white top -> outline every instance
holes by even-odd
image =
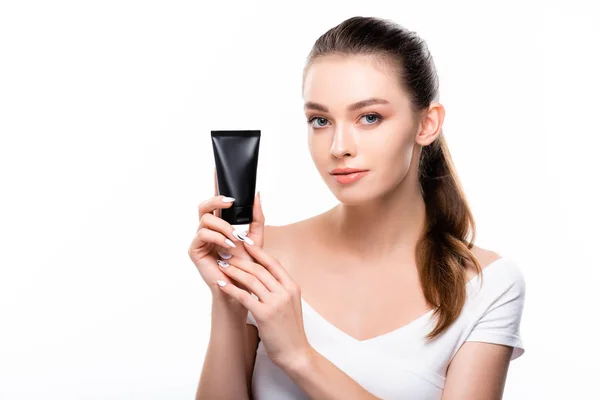
[[[526,287],[524,277],[518,265],[512,260],[502,257],[483,268],[483,286],[478,275],[467,283],[467,300],[459,317],[447,330],[428,344],[424,337],[435,325],[431,310],[400,328],[382,335],[362,341],[350,336],[327,321],[302,299],[304,326],[309,342],[314,349],[351,377],[372,394],[383,399],[441,399],[447,368],[453,357],[465,341],[476,341],[508,345],[513,347],[511,361],[524,354],[524,345],[520,335],[520,323],[524,305]],[[262,341],[259,341],[252,380],[252,391],[254,400],[286,400],[309,399],[304,393],[283,371],[273,364],[265,352]],[[247,323],[257,326],[255,318],[248,312]]]

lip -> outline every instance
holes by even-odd
[[[332,174],[332,175],[337,182],[338,183],[344,185],[350,184],[356,182],[368,174],[369,170],[354,170],[354,172],[341,174]]]
[[[360,172],[364,172],[368,171],[364,169],[350,168],[336,168],[329,172],[332,175],[344,175],[356,173]]]

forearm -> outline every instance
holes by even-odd
[[[211,399],[219,400],[240,399],[249,399],[245,368],[245,347],[246,323],[242,309],[233,307],[222,295],[216,294],[213,298],[211,321],[211,332],[196,396],[196,400]]]
[[[370,393],[359,384],[314,349],[311,347],[306,356],[301,358],[294,364],[283,368],[286,373],[311,399],[326,400],[335,400],[339,399],[356,400],[374,400],[379,398]]]

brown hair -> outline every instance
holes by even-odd
[[[416,255],[421,285],[427,302],[434,305],[438,324],[426,337],[432,339],[439,335],[455,321],[462,311],[466,298],[466,262],[473,264],[481,277],[481,267],[471,250],[475,239],[475,223],[454,167],[442,130],[434,142],[422,148],[419,164],[419,179],[421,192],[426,205],[426,223],[416,247]],[[304,73],[316,58],[329,55],[362,55],[371,56],[378,61],[389,62],[395,67],[400,86],[407,92],[411,100],[411,106],[415,127],[418,127],[422,114],[439,96],[439,83],[433,59],[425,42],[415,33],[387,19],[357,16],[348,19],[329,30],[317,39],[307,58]],[[468,233],[472,234],[469,242]]]

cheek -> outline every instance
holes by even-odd
[[[329,149],[327,142],[323,140],[323,138],[315,136],[314,134],[309,133],[308,142],[308,146],[311,157],[316,166],[319,167],[327,164],[328,160],[330,156]]]
[[[414,141],[410,134],[406,133],[401,135],[396,132],[395,133],[378,136],[376,140],[371,140],[365,143],[369,148],[369,158],[377,164],[373,166],[383,172],[384,176],[388,176],[392,179],[396,179],[399,175],[403,175],[408,169],[410,165],[412,157],[412,153],[414,148]]]
[[[375,176],[378,179],[372,180],[373,188],[372,194],[376,196],[389,191],[398,186],[405,178],[410,168],[414,146],[414,142],[410,139],[409,135],[403,135],[403,137],[391,137],[382,145],[371,149],[369,158],[374,162],[373,167],[376,171]]]

